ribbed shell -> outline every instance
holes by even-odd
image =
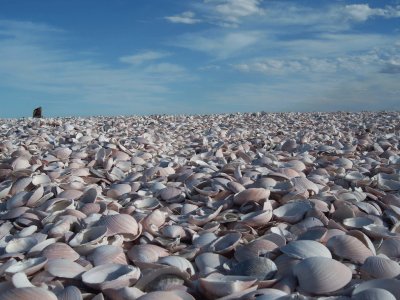
[[[327,246],[332,253],[339,257],[347,259],[353,262],[362,264],[368,257],[373,255],[370,249],[367,248],[361,241],[356,238],[352,236],[346,235],[338,235],[328,239]]]
[[[296,240],[298,241],[293,241],[284,246],[279,248],[280,251],[291,257],[298,259],[304,259],[310,257],[322,257],[333,258],[328,248],[322,244],[318,242],[310,240]]]
[[[371,256],[366,259],[364,263],[360,268],[361,273],[368,278],[394,278],[400,274],[400,266],[398,262],[383,257],[377,256]]]
[[[331,258],[319,257],[311,257],[303,260],[293,268],[293,273],[298,279],[300,288],[305,291],[312,294],[317,294],[315,295],[330,293],[338,290],[350,282],[352,275],[352,271],[345,265]]]

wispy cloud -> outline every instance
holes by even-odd
[[[71,103],[80,103],[80,114],[91,114],[108,111],[107,107],[113,107],[120,111],[136,113],[157,112],[157,107],[161,107],[164,100],[169,94],[177,92],[171,90],[169,84],[172,82],[189,80],[191,76],[187,74],[185,68],[175,64],[163,62],[154,64],[153,60],[162,58],[163,54],[151,51],[128,58],[120,58],[133,64],[125,67],[120,67],[95,61],[92,57],[88,57],[72,54],[54,42],[54,32],[59,36],[64,33],[60,30],[48,26],[22,22],[0,21],[0,82],[0,87],[22,91],[39,92],[55,103],[68,97],[70,105],[52,113],[57,114],[68,113],[68,109],[77,112]],[[96,103],[96,106],[90,107],[89,103]],[[67,39],[68,34],[62,37]]]
[[[179,37],[171,44],[181,47],[196,51],[202,52],[212,56],[218,59],[224,59],[235,56],[239,54],[242,54],[253,45],[259,42],[263,35],[262,31],[239,31],[227,32],[221,31],[223,32],[216,32],[210,33],[208,32],[188,34]]]
[[[180,14],[172,16],[168,16],[164,18],[170,22],[175,23],[191,24],[195,24],[201,22],[201,20],[197,18],[195,18],[195,13],[194,13],[190,11],[187,11]]]
[[[120,61],[124,63],[137,65],[139,64],[146,63],[152,61],[161,59],[170,56],[171,54],[169,53],[157,51],[146,51],[140,53],[128,56],[123,56],[119,58]]]

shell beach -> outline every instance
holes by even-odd
[[[69,299],[138,299],[142,300],[239,299],[243,300],[292,299],[400,299],[400,114],[396,112],[276,113],[256,113],[198,115],[22,119],[0,119],[0,299]]]

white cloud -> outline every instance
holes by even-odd
[[[258,31],[236,31],[234,32],[221,32],[214,34],[211,37],[208,33],[194,34],[189,34],[179,37],[173,44],[180,47],[186,48],[191,50],[203,52],[219,59],[224,59],[241,54],[247,49],[258,42],[264,35]]]
[[[213,9],[215,12],[224,22],[239,23],[241,18],[250,16],[259,15],[263,15],[265,11],[260,7],[261,1],[259,0],[210,0],[204,1],[210,5],[215,5]]]
[[[400,59],[396,60],[397,59],[391,59],[391,60],[387,62],[381,70],[381,73],[394,74],[399,74],[400,72]]]
[[[196,18],[195,17],[195,13],[194,13],[190,11],[186,11],[178,15],[172,16],[168,16],[164,18],[170,22],[175,23],[191,24],[195,24],[201,22],[201,20]]]
[[[395,7],[389,6],[382,8],[373,8],[369,7],[369,4],[355,4],[351,5],[346,5],[343,11],[347,16],[349,18],[355,21],[359,21],[360,22],[365,21],[369,18],[373,16],[379,16],[387,18],[391,18],[400,17],[400,6]]]
[[[119,58],[120,61],[125,63],[137,65],[140,64],[147,62],[164,58],[170,55],[171,54],[163,52],[155,51],[146,51],[141,53],[129,56],[124,56]]]

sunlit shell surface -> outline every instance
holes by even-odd
[[[168,300],[219,299],[261,300],[270,299],[400,299],[400,113],[381,112],[291,113],[268,113],[264,112],[204,115],[168,115],[72,118],[0,119],[0,299],[45,300],[121,299]]]

